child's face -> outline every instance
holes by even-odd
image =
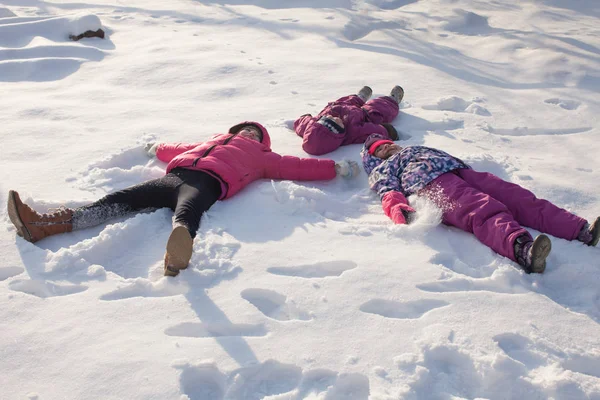
[[[257,141],[260,141],[260,134],[258,128],[257,128],[253,126],[247,126],[238,132],[238,136],[239,135],[246,138]]]
[[[386,159],[395,154],[399,153],[402,149],[399,145],[390,143],[385,143],[377,147],[373,154],[374,156],[382,159]]]
[[[330,115],[326,115],[326,117],[332,120],[338,125],[343,128],[344,128],[344,124],[341,118],[334,116]]]

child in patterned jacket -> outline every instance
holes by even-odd
[[[298,136],[303,138],[302,148],[308,153],[314,155],[321,155],[331,152],[344,145],[355,144],[362,144],[374,132],[392,140],[398,140],[398,133],[391,123],[397,116],[399,112],[399,103],[403,100],[404,90],[398,85],[391,89],[389,96],[384,96],[369,100],[372,94],[372,89],[365,85],[358,93],[340,98],[330,103],[315,117],[310,114],[301,115],[294,123],[294,129]]]
[[[550,239],[542,233],[534,241],[530,234],[521,224],[563,239],[580,241],[590,246],[596,246],[600,238],[600,217],[591,225],[585,220],[545,200],[536,198],[533,193],[515,184],[507,182],[492,174],[474,170],[461,160],[443,151],[423,146],[400,147],[385,137],[375,134],[367,139],[361,152],[364,168],[369,176],[370,187],[380,195],[385,213],[397,224],[406,224],[415,210],[408,204],[407,197],[416,193],[428,198],[442,210],[442,222],[472,233],[482,242],[498,253],[516,262],[528,273],[541,273],[545,270],[547,257],[551,249]]]

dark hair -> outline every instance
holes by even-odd
[[[393,125],[388,123],[383,123],[382,126],[386,129],[389,136],[392,141],[395,141],[399,139],[399,136],[397,131]]]

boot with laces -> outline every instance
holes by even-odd
[[[17,234],[32,243],[36,242],[48,236],[72,231],[72,222],[73,210],[66,208],[62,208],[43,214],[38,213],[26,204],[21,201],[19,195],[16,191],[10,190],[8,196],[8,200],[7,209],[10,220],[16,228]]]

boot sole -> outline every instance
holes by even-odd
[[[193,252],[193,240],[187,228],[180,226],[174,228],[168,240],[166,248],[168,256],[168,265],[165,266],[165,276],[176,276],[179,272],[179,270],[187,268]]]
[[[551,250],[551,241],[547,236],[542,234],[536,238],[533,244],[531,251],[532,256],[531,271],[533,273],[544,273],[546,266],[546,260]]]
[[[404,94],[404,89],[402,87],[398,86],[401,89],[398,91],[400,95],[398,100],[397,101],[398,105],[399,104],[402,102],[405,92]],[[396,100],[395,96],[393,95],[394,91],[393,89],[390,93],[391,98],[392,97]]]
[[[366,93],[366,96],[362,97],[360,95],[360,90],[358,95],[366,102],[372,97],[372,93],[373,93],[372,89],[370,87],[366,86],[370,90]],[[362,92],[362,89],[361,90]]]
[[[16,197],[17,195],[15,191],[11,190],[9,191],[7,209],[10,221],[11,221],[17,230],[17,235],[22,237],[29,242],[34,242],[33,237],[21,219],[17,208],[16,201]]]

